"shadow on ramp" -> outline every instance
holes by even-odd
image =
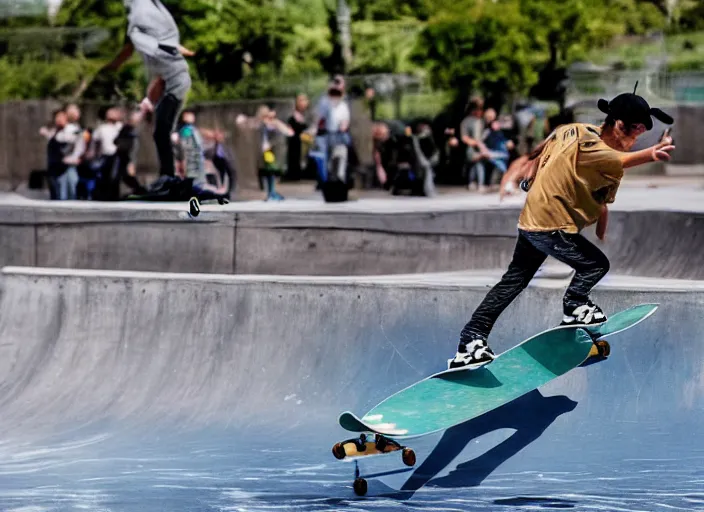
[[[575,409],[577,403],[565,396],[544,397],[539,391],[535,390],[521,397],[479,417],[447,430],[436,446],[420,466],[418,466],[400,490],[383,494],[384,496],[399,499],[410,499],[417,490],[424,486],[430,486],[444,488],[464,488],[478,486],[501,465],[540,437],[549,426],[561,415]],[[445,477],[433,479],[442,471],[462,452],[471,441],[490,432],[507,428],[516,430],[510,437],[478,457],[460,464]],[[541,500],[549,500],[542,505],[551,508],[555,507],[555,500],[544,498],[513,498],[526,504],[541,506]],[[571,507],[571,503],[560,503],[556,508]],[[503,506],[508,503],[496,503]]]

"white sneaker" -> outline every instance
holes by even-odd
[[[454,358],[448,360],[448,369],[458,369],[460,368],[475,369],[489,363],[495,359],[495,355],[485,340],[477,338],[464,346],[460,346]]]
[[[561,325],[597,325],[606,322],[607,317],[599,307],[590,301],[588,303],[577,307],[570,311],[568,310],[564,310],[563,319]]]

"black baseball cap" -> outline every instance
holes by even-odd
[[[673,124],[674,119],[659,108],[651,108],[644,98],[636,94],[634,89],[634,93],[624,93],[613,98],[610,102],[604,99],[600,99],[597,104],[598,109],[615,119],[621,120],[627,124],[642,123],[649,131],[653,126],[652,116],[666,124]]]

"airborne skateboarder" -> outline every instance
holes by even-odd
[[[192,56],[193,52],[181,46],[179,30],[171,14],[159,0],[122,0],[129,16],[125,43],[119,55],[103,69],[107,71],[114,71],[130,58],[135,49],[142,55],[150,77],[150,83],[147,93],[140,106],[143,112],[155,112],[154,131],[153,135],[160,163],[160,176],[174,176],[175,172],[171,135],[191,84],[189,69],[183,56]]]
[[[640,135],[654,126],[651,116],[666,124],[672,124],[674,119],[659,109],[650,107],[645,99],[634,93],[617,95],[611,102],[599,99],[598,108],[607,115],[601,127],[578,123],[558,127],[530,155],[526,181],[530,186],[518,223],[518,237],[511,263],[499,283],[492,288],[461,332],[456,356],[448,361],[448,369],[465,367],[474,369],[492,361],[495,356],[487,341],[494,323],[507,306],[524,290],[548,255],[572,267],[576,272],[563,298],[563,319],[561,325],[592,325],[606,322],[606,315],[589,297],[590,292],[609,270],[609,261],[601,251],[580,234],[581,229],[596,223],[596,236],[603,241],[608,217],[607,204],[613,203],[625,169],[650,162],[669,160],[673,147],[671,138],[665,136],[657,145],[635,152],[629,152]]]

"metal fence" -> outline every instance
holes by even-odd
[[[704,72],[669,72],[665,70],[647,71],[615,71],[594,66],[587,68],[578,69],[570,71],[567,94],[571,102],[577,102],[598,97],[612,97],[623,92],[632,91],[638,81],[637,92],[650,101],[664,103],[698,105],[704,104]]]

